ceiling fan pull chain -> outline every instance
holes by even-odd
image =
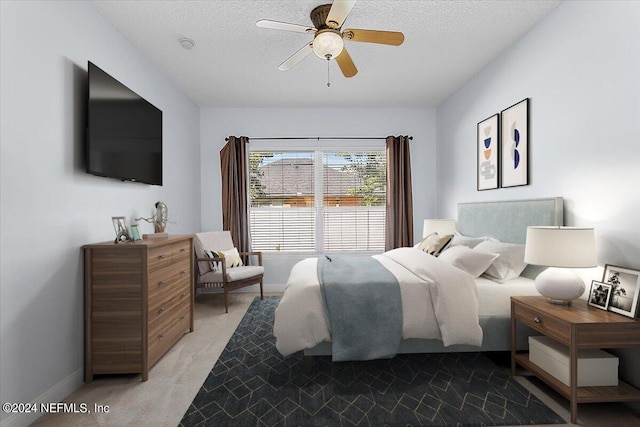
[[[330,87],[331,83],[330,82],[330,68],[329,64],[330,60],[330,56],[328,54],[327,56],[327,87]]]

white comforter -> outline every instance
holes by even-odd
[[[400,287],[403,310],[403,329],[402,338],[441,339],[444,345],[463,344],[478,346],[482,345],[482,332],[478,320],[478,292],[474,279],[467,273],[416,248],[398,248],[374,257],[397,278]],[[331,334],[324,309],[317,274],[317,258],[308,258],[297,263],[292,269],[281,301],[275,313],[274,334],[278,351],[285,356],[304,349],[311,348],[323,341],[331,341]]]

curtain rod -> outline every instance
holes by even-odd
[[[325,140],[386,140],[387,137],[248,137],[249,141],[254,140],[318,140],[316,141]],[[413,136],[409,136],[408,139],[413,140]],[[228,136],[225,141],[229,140]]]

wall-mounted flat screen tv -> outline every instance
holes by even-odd
[[[162,164],[162,111],[119,82],[94,64],[89,61],[88,68],[89,91],[86,148],[86,169],[88,173],[100,176],[161,186],[163,181]]]

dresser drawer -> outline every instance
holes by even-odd
[[[191,252],[191,247],[190,240],[183,241],[149,249],[148,262],[149,272],[153,272],[168,266],[182,260],[190,260]]]
[[[190,281],[190,275],[191,265],[189,260],[182,260],[177,263],[158,270],[154,271],[149,274],[149,282],[148,295],[150,304],[152,304],[165,295],[178,285],[184,282],[185,280]]]
[[[542,313],[519,304],[515,304],[514,309],[514,314],[515,318],[532,328],[556,339],[568,345],[570,341],[570,335],[571,333],[569,324]]]
[[[171,347],[186,333],[190,326],[190,304],[185,306],[181,306],[181,310],[176,313],[169,321],[162,324],[163,328],[159,330],[154,330],[149,332],[148,347],[148,361],[149,367],[153,366],[162,356]]]
[[[163,319],[173,316],[178,307],[190,302],[191,298],[191,289],[189,281],[185,280],[182,284],[173,288],[171,293],[165,294],[165,299],[152,303],[150,302],[148,306],[148,314],[149,330],[153,330],[163,323]]]

